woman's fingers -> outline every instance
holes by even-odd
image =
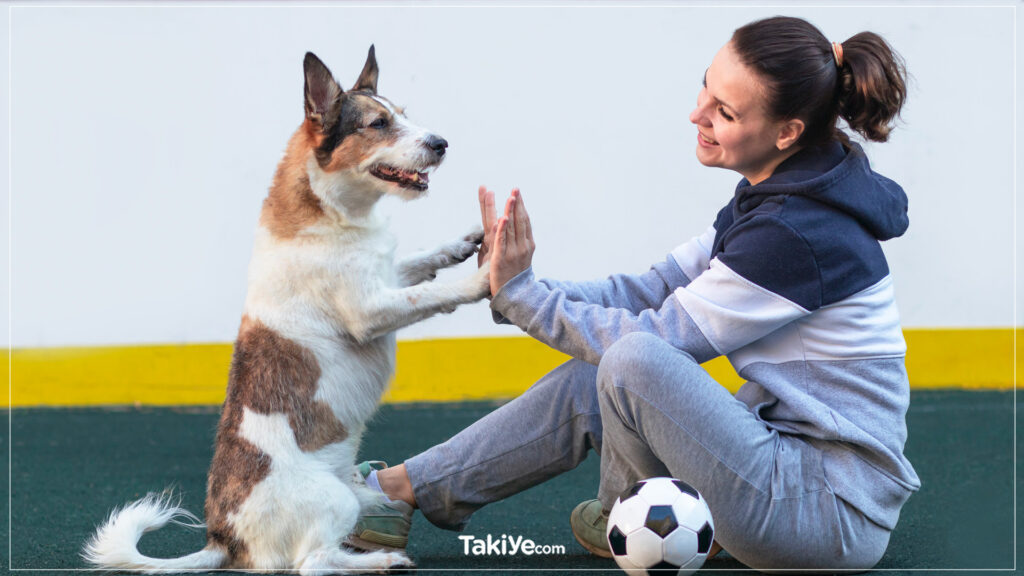
[[[508,241],[507,226],[508,222],[505,217],[501,217],[495,224],[494,229],[494,244],[495,258],[500,259],[506,256],[509,248]]]
[[[505,226],[506,243],[510,250],[515,250],[520,240],[517,234],[515,212],[516,199],[515,195],[510,195],[506,203],[503,219],[506,221]]]
[[[494,193],[486,188],[486,186],[481,185],[478,190],[478,197],[481,215],[481,223],[484,230],[484,238],[478,253],[478,265],[482,266],[484,262],[490,258],[494,236],[494,229],[497,218],[495,211],[494,200]]]
[[[511,192],[510,197],[513,201],[512,211],[515,225],[515,233],[518,243],[522,243],[525,239],[524,218],[524,210],[521,195],[519,189],[513,189]]]
[[[496,220],[496,216],[494,204],[494,193],[490,191],[484,186],[479,186],[478,195],[481,213],[481,221],[486,234],[490,233]]]
[[[532,228],[529,217],[525,207],[521,193],[518,189],[512,190],[516,198],[515,214],[517,234],[523,243],[528,243],[533,241]]]
[[[503,217],[507,218],[511,218],[514,209],[515,199],[514,195],[511,195],[507,198],[506,203],[504,208]]]

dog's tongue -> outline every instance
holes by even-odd
[[[427,172],[420,172],[399,170],[398,173],[404,178],[416,182],[421,182],[425,184],[429,182],[429,177]]]
[[[429,183],[429,176],[427,172],[408,171],[389,166],[382,166],[377,169],[381,173],[408,182],[426,185]]]

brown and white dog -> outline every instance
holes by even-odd
[[[355,459],[365,424],[374,412],[394,370],[397,329],[488,295],[487,266],[452,284],[432,283],[438,269],[462,262],[474,254],[484,234],[480,230],[428,252],[394,262],[395,241],[374,207],[380,198],[389,194],[412,200],[428,189],[428,174],[443,161],[447,141],[410,123],[401,108],[376,94],[378,70],[373,46],[354,88],[345,93],[324,64],[310,52],[305,57],[305,120],[290,140],[262,209],[250,266],[244,314],[238,334],[208,482],[205,511],[208,545],[198,552],[176,559],[149,559],[136,549],[141,534],[170,523],[201,525],[199,520],[163,494],[154,494],[114,511],[84,548],[83,558],[97,568],[157,573],[224,568],[239,570],[297,570],[301,573],[359,573],[413,565],[402,552],[355,553],[340,546],[357,521],[361,508],[380,499],[354,475]]]

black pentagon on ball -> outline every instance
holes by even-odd
[[[636,495],[642,488],[646,483],[646,481],[640,481],[623,491],[618,498],[621,503],[632,497]]]
[[[688,484],[679,480],[673,480],[673,482],[681,492],[688,494],[694,498],[699,500],[699,495],[697,490]]]
[[[652,566],[647,569],[649,573],[652,572],[670,571],[673,573],[677,573],[681,567],[673,564],[667,561],[663,560],[653,566]]]
[[[706,523],[698,532],[698,545],[697,550],[699,554],[707,554],[711,547],[713,540],[713,530],[710,524]]]
[[[676,520],[671,506],[662,505],[650,506],[644,525],[653,532],[664,538],[677,528],[678,524]]]
[[[626,536],[621,532],[617,526],[614,525],[608,536],[609,544],[614,555],[621,556],[626,554]]]

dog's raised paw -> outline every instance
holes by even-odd
[[[468,259],[477,252],[478,244],[468,241],[457,241],[449,245],[446,251],[446,256],[450,259],[452,264],[455,264],[463,262]]]
[[[485,237],[485,233],[482,227],[478,225],[463,237],[463,240],[478,245],[482,243]]]

